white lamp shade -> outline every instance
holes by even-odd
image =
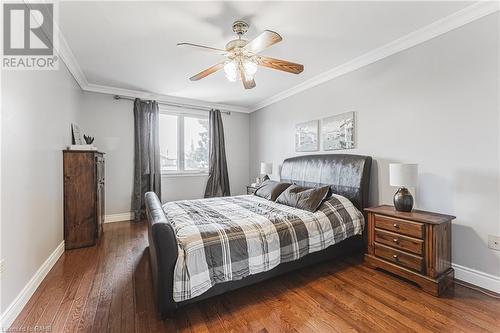
[[[261,162],[260,167],[260,174],[263,175],[267,175],[272,174],[273,168],[273,163]]]
[[[418,180],[418,164],[389,164],[390,178],[390,185],[400,187],[416,187]]]

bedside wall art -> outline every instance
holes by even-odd
[[[355,148],[355,116],[354,112],[348,112],[322,119],[321,125],[322,139],[322,144],[323,150],[334,150],[351,149]]]
[[[295,150],[298,152],[311,152],[319,150],[319,141],[318,137],[319,127],[319,120],[307,121],[309,122],[300,123],[296,125],[295,142]]]

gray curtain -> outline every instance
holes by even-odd
[[[134,136],[135,143],[134,166],[134,186],[132,202],[132,211],[134,214],[134,220],[137,221],[145,217],[145,213],[144,196],[146,192],[151,191],[155,192],[161,200],[161,179],[160,160],[159,137],[159,109],[157,101],[146,101],[135,98],[134,105]]]
[[[209,147],[209,175],[205,192],[205,198],[209,197],[228,196],[230,195],[230,190],[227,166],[223,125],[220,110],[211,110],[209,114],[209,138],[210,142]]]

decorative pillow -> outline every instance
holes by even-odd
[[[274,181],[270,180],[266,180],[258,187],[254,193],[256,195],[260,197],[264,198],[268,200],[275,201],[280,194],[290,186],[292,185],[291,183],[287,183]]]
[[[325,186],[313,188],[305,187],[300,186],[293,184],[280,194],[276,201],[278,203],[305,210],[312,212],[315,212],[327,197],[330,192],[330,186]]]

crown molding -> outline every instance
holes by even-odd
[[[60,60],[62,60],[76,81],[82,89],[89,84],[83,72],[69,46],[57,23],[58,17],[59,8],[57,3],[50,3],[54,5],[53,20],[53,35],[58,37],[54,41],[53,47],[55,52],[59,55]],[[37,16],[31,16],[38,24],[42,26],[42,31],[48,38],[51,34],[41,23]],[[32,2],[29,0],[22,0],[27,7],[31,8]],[[37,2],[47,4],[49,2],[45,0],[40,0]]]
[[[479,19],[483,17],[498,11],[500,6],[498,1],[480,1],[463,9],[436,21],[424,27],[360,56],[309,79],[304,82],[264,100],[249,107],[250,112],[256,111],[270,105],[294,95],[351,72],[422,43]]]
[[[71,74],[83,91],[89,84],[85,75],[78,63],[67,42],[59,28],[58,25],[54,24],[54,29],[58,36],[59,42],[58,40],[59,46],[56,50],[60,56],[61,59],[65,64]]]
[[[500,1],[479,1],[452,14],[436,21],[424,27],[338,66],[317,75],[295,86],[263,100],[251,106],[247,107],[216,103],[135,90],[124,89],[115,87],[89,83],[83,71],[78,63],[58,25],[54,22],[54,31],[58,37],[57,53],[83,91],[142,98],[147,99],[154,99],[160,102],[173,103],[188,106],[197,106],[244,113],[250,113],[258,110],[299,93],[388,57],[444,34],[500,10]],[[28,0],[23,0],[28,4]]]
[[[86,77],[57,23],[53,22],[54,35],[57,35],[57,41],[54,45],[55,50],[75,80],[83,91],[115,95],[119,95],[134,98],[153,99],[159,102],[170,103],[185,106],[193,106],[218,109],[228,111],[244,113],[250,113],[249,109],[245,107],[233,105],[217,103],[167,95],[141,91],[120,88],[116,87],[89,83]],[[29,7],[30,5],[29,0],[23,0]],[[45,4],[46,0],[39,0],[41,2]],[[48,32],[44,31],[45,35]]]
[[[123,96],[132,98],[153,99],[159,102],[182,105],[183,106],[191,106],[217,109],[227,111],[243,113],[249,113],[250,111],[244,107],[225,104],[215,103],[186,98],[160,94],[136,90],[132,90],[102,85],[98,85],[89,83],[84,87],[82,87],[82,90],[89,92]]]

